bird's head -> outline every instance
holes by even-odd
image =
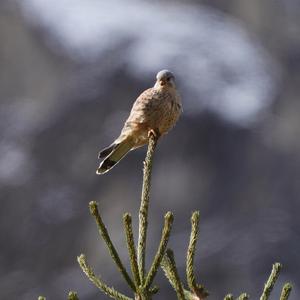
[[[156,80],[155,87],[159,87],[157,88],[164,87],[170,87],[175,88],[175,78],[172,72],[171,72],[167,70],[161,70],[163,71],[159,71],[156,76]]]

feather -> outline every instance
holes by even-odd
[[[109,155],[114,149],[117,146],[116,143],[114,143],[109,146],[100,151],[98,155],[98,159],[103,158]]]
[[[96,172],[97,175],[103,174],[107,172],[119,162],[128,152],[132,149],[133,143],[131,139],[126,139],[121,142],[116,144],[115,143],[112,150],[108,156],[101,162]],[[102,150],[105,151],[105,150],[106,149]]]

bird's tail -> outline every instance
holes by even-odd
[[[132,141],[130,139],[126,139],[122,141],[117,143],[114,143],[110,146],[101,151],[98,156],[100,158],[107,156],[106,157],[100,164],[96,172],[96,174],[100,175],[105,173],[107,172],[117,164],[128,152],[132,149],[133,145]]]

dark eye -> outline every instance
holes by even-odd
[[[168,83],[169,82],[171,78],[169,76],[167,79]]]

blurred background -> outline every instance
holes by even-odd
[[[84,252],[96,271],[108,283],[130,294],[110,258],[88,211],[88,201],[98,200],[103,218],[122,257],[128,266],[121,217],[124,212],[132,213],[136,227],[142,179],[142,164],[146,148],[131,152],[112,172],[100,177],[95,175],[98,151],[116,138],[136,97],[145,89],[153,85],[156,72],[166,68],[174,72],[183,101],[184,112],[176,127],[159,144],[155,157],[150,214],[148,264],[152,258],[159,242],[164,213],[169,210],[174,211],[175,219],[170,245],[174,250],[181,277],[184,278],[185,256],[190,230],[190,215],[193,210],[201,210],[200,233],[196,262],[198,279],[210,290],[211,299],[222,299],[226,293],[248,292],[253,299],[258,298],[273,263],[278,261],[285,265],[272,297],[278,299],[282,284],[289,280],[295,285],[290,300],[299,299],[300,258],[300,201],[300,2],[296,0],[239,1],[235,0],[144,1],[132,0],[101,1],[97,0],[1,0],[0,5],[0,175],[1,202],[0,219],[0,298],[30,300],[44,294],[49,299],[65,299],[69,289],[77,290],[81,299],[107,299],[84,276],[76,262],[76,256]],[[156,299],[175,299],[175,295],[160,270],[156,281],[162,289]]]

